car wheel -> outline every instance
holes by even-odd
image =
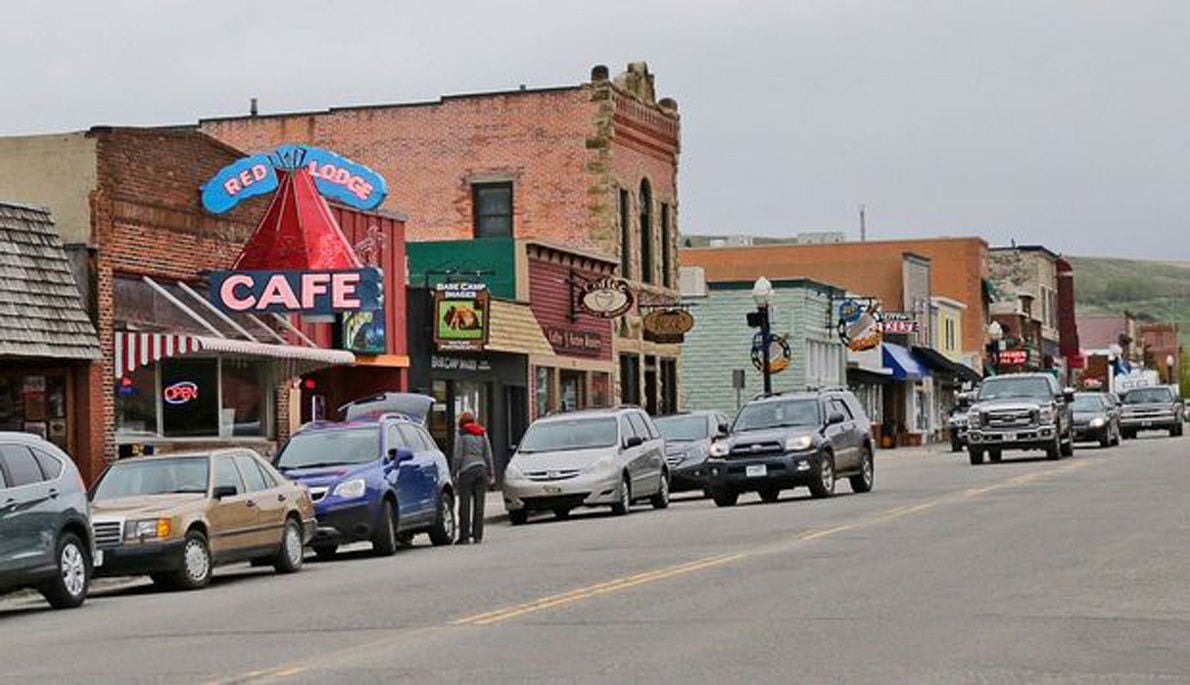
[[[552,510],[554,514],[556,519],[561,520],[565,520],[570,518],[571,509],[567,507],[559,507]]]
[[[855,476],[852,476],[849,480],[852,491],[856,493],[866,493],[872,490],[874,483],[874,465],[873,456],[871,448],[865,445],[862,449],[861,458],[861,473]]]
[[[835,488],[835,480],[834,461],[833,454],[828,452],[824,452],[818,461],[818,465],[815,474],[816,476],[809,485],[810,492],[814,498],[827,498],[833,496]]]
[[[273,561],[273,565],[276,572],[282,574],[294,573],[301,569],[304,561],[302,533],[300,525],[292,518],[288,518],[285,524],[280,548]]]
[[[669,505],[670,497],[669,484],[669,473],[663,472],[660,477],[660,482],[658,492],[651,497],[650,502],[654,509],[666,509]]]
[[[383,501],[381,519],[372,539],[373,552],[379,556],[390,556],[397,551],[397,533],[399,524],[398,511],[392,500],[387,499]]]
[[[956,437],[952,437],[950,441],[950,448],[952,453],[957,453],[962,451],[962,443]]]
[[[57,572],[52,580],[42,589],[42,593],[51,606],[57,609],[74,608],[80,606],[85,601],[92,571],[92,562],[80,538],[73,533],[65,532],[60,536],[56,549]]]
[[[619,491],[619,501],[612,505],[611,509],[613,514],[618,515],[624,515],[630,512],[632,500],[631,486],[628,477],[624,476],[622,479]]]
[[[526,509],[510,510],[508,513],[511,524],[515,526],[527,523],[529,516],[529,511]]]
[[[738,492],[730,490],[724,490],[720,491],[712,491],[712,498],[715,504],[720,507],[731,507],[736,505],[739,496]]]
[[[1101,448],[1106,448],[1111,446],[1112,442],[1111,428],[1108,425],[1103,431],[1099,438],[1099,444]]]
[[[168,576],[167,585],[173,588],[183,590],[193,590],[203,588],[210,583],[212,572],[212,560],[207,539],[201,532],[193,530],[187,533],[183,547],[182,562],[182,567]]]
[[[1073,434],[1069,434],[1068,438],[1065,442],[1061,442],[1059,448],[1061,456],[1065,457],[1069,457],[1073,456],[1074,450]]]
[[[1122,438],[1130,440],[1136,439],[1137,435],[1136,431],[1131,429],[1122,431]]]
[[[775,487],[765,487],[758,490],[758,494],[761,500],[766,503],[773,503],[778,501],[780,497],[780,489]]]
[[[1055,436],[1052,443],[1046,447],[1046,457],[1050,460],[1057,460],[1061,458],[1061,453],[1062,449],[1060,436],[1056,435]]]
[[[439,546],[453,544],[457,531],[457,522],[453,494],[443,491],[440,496],[437,515],[434,523],[430,530],[429,535],[432,545]]]
[[[338,546],[335,544],[322,544],[320,545],[313,545],[312,548],[317,558],[322,561],[329,561],[335,558]]]
[[[984,453],[981,448],[971,447],[968,450],[970,465],[982,465],[984,461]]]
[[[1002,450],[998,449],[993,449],[988,451],[988,458],[991,463],[1000,463],[1002,460]]]

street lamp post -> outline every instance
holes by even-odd
[[[1171,385],[1175,384],[1174,375],[1174,370],[1175,359],[1173,355],[1169,354],[1166,358],[1166,368],[1167,384]]]
[[[753,298],[757,306],[757,320],[759,324],[762,347],[762,366],[763,392],[767,396],[772,394],[771,362],[770,355],[771,340],[770,303],[773,290],[771,282],[766,278],[762,276],[755,281],[752,292]]]
[[[999,374],[1001,343],[1003,336],[1003,329],[1000,323],[993,321],[987,327],[987,333],[992,342],[992,352],[991,357],[993,372]]]

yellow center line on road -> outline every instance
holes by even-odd
[[[896,520],[925,511],[945,503],[961,502],[996,490],[1031,484],[1039,480],[1088,466],[1091,462],[1081,461],[1048,470],[1020,475],[991,485],[955,492],[911,505],[902,505],[850,522],[823,529],[806,531],[781,541],[733,553],[724,553],[647,571],[541,598],[524,603],[477,614],[451,621],[447,626],[488,626],[538,612],[552,609],[646,584],[738,562],[747,558],[783,551],[801,544],[845,532]],[[301,674],[333,655],[343,655],[390,643],[392,638],[387,637],[380,640],[316,655],[304,660],[270,669],[249,672],[237,677],[214,682],[225,684],[259,683]],[[402,632],[425,633],[442,630],[446,625]]]

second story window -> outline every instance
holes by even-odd
[[[661,285],[672,288],[672,254],[671,249],[672,239],[671,212],[669,203],[661,203],[660,208],[661,270]]]
[[[473,217],[474,237],[479,238],[513,237],[513,184],[508,181],[507,182],[473,184]]]
[[[653,264],[652,196],[650,182],[646,179],[641,181],[640,194],[640,229],[641,281],[648,283],[654,283]]]
[[[619,219],[620,241],[620,277],[626,279],[631,277],[630,269],[632,258],[631,244],[630,207],[630,192],[626,189],[619,189]]]

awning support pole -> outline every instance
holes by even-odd
[[[147,276],[142,276],[142,280],[192,319],[212,334],[220,338],[227,338],[224,334],[206,320],[191,309],[163,287]]]
[[[218,309],[183,282],[179,281],[177,284],[181,289],[230,326],[239,332],[252,342],[260,342],[256,338],[249,333],[246,329],[237,323],[226,314]]]
[[[308,346],[316,348],[319,347],[299,329],[292,325],[288,319],[273,311],[271,315],[287,329],[294,334]]]
[[[288,344],[287,340],[273,329],[266,324],[254,314],[248,313],[247,317],[255,323],[281,344]]]

